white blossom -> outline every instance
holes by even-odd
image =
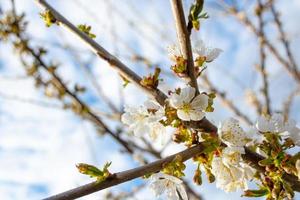
[[[216,186],[226,192],[233,192],[239,189],[247,190],[248,186],[247,181],[251,180],[254,176],[255,170],[245,163],[243,163],[241,156],[240,148],[236,147],[226,147],[222,152],[220,157],[214,156],[212,163],[212,172],[216,179]]]
[[[284,117],[280,114],[275,114],[268,118],[262,116],[258,118],[256,123],[256,127],[259,131],[264,133],[267,132],[272,132],[277,133],[285,138],[288,137],[292,139],[296,145],[300,146],[300,129],[296,126],[296,122],[293,120],[284,120]]]
[[[205,62],[211,62],[219,56],[222,51],[221,49],[217,48],[215,48],[207,47],[202,40],[198,40],[200,41],[197,41],[195,46],[196,46],[193,50],[194,56],[195,58],[199,57],[204,58]]]
[[[214,60],[219,56],[222,51],[221,49],[217,48],[213,48],[209,47],[204,44],[203,40],[200,40],[196,42],[195,48],[193,48],[193,55],[195,59],[199,58],[200,57],[204,59],[204,61],[208,63],[213,61]],[[181,57],[183,56],[181,51],[179,47],[175,45],[172,45],[167,47],[168,54],[170,58],[172,61],[176,61],[176,58]]]
[[[143,105],[136,107],[125,107],[125,113],[122,115],[121,120],[123,123],[129,126],[129,131],[133,132],[134,135],[138,137],[142,137],[143,135],[148,134],[153,141],[158,140],[158,138],[163,139],[166,134],[166,128],[159,122],[164,116],[164,109],[159,104],[154,101],[146,101]]]
[[[204,94],[198,94],[195,98],[195,93],[196,93],[195,89],[192,87],[188,87],[181,89],[180,95],[175,93],[170,96],[170,105],[175,108],[177,109],[177,114],[179,118],[185,121],[189,121],[193,120],[194,121],[198,121],[204,118],[205,114],[205,112],[204,112],[208,105],[208,96]]]
[[[240,127],[239,122],[239,121],[233,118],[228,118],[230,119],[225,120],[219,127],[218,131],[220,139],[227,145],[231,147],[243,147],[251,141],[251,140],[246,132]]]
[[[165,192],[166,192],[168,200],[178,200],[182,199],[184,200],[188,200],[187,194],[181,180],[179,178],[169,175],[161,173],[156,173],[151,176],[152,183],[151,181],[150,187],[154,192],[156,196],[157,197],[161,195]],[[179,193],[180,197],[178,195]]]
[[[180,49],[177,45],[171,45],[167,47],[167,50],[169,58],[173,61],[176,62],[176,58],[183,56]]]

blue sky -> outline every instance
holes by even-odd
[[[116,172],[138,166],[138,163],[128,156],[120,153],[120,147],[108,136],[98,136],[93,125],[77,117],[70,111],[66,111],[56,108],[35,105],[14,100],[7,97],[17,97],[45,102],[52,105],[60,105],[59,101],[46,98],[41,90],[36,89],[32,80],[23,76],[25,73],[9,45],[0,44],[0,95],[0,110],[0,193],[1,199],[16,200],[37,199],[87,183],[89,179],[76,171],[75,164],[79,162],[85,162],[101,166],[107,161],[112,161],[112,171]],[[166,46],[176,43],[176,34],[174,28],[169,1],[155,0],[143,1],[133,0],[123,1],[69,0],[61,1],[49,0],[50,4],[54,6],[75,24],[86,23],[92,26],[92,30],[97,36],[96,41],[108,50],[119,57],[127,65],[141,75],[146,75],[150,71],[140,64],[134,63],[129,58],[133,52],[140,54],[159,64],[163,69],[169,69],[170,62],[167,56]],[[243,111],[249,115],[251,119],[255,119],[255,113],[245,102],[245,90],[251,89],[257,92],[261,85],[261,81],[254,68],[259,61],[258,49],[255,37],[232,17],[227,16],[211,5],[216,1],[210,0],[206,7],[211,18],[202,24],[200,32],[193,33],[193,41],[202,38],[208,45],[223,49],[223,53],[216,61],[210,64],[206,72],[214,84],[221,90],[228,92],[228,97]],[[84,63],[98,77],[97,81],[104,86],[103,90],[112,100],[117,107],[122,107],[123,103],[129,105],[140,104],[147,98],[138,89],[131,85],[123,90],[121,86],[122,82],[116,72],[112,71],[108,65],[94,56],[88,48],[75,37],[59,27],[46,28],[38,14],[40,10],[33,0],[15,0],[18,12],[25,12],[29,21],[28,32],[35,39],[33,45],[41,45],[50,49],[49,56],[55,63],[60,63],[59,73],[67,82],[69,86],[79,83],[91,89],[93,85],[88,80],[81,65]],[[279,110],[283,101],[295,85],[273,57],[267,60],[270,77],[272,104],[275,110]],[[285,28],[292,43],[292,48],[298,63],[300,63],[299,49],[300,35],[300,28],[298,23],[300,4],[298,0],[290,0],[288,4],[284,0],[279,0],[277,6],[282,13]],[[204,177],[204,185],[195,187],[205,199],[213,199],[235,200],[240,199],[241,192],[227,194],[216,188],[214,184],[208,184]],[[108,111],[107,107],[98,99],[95,89],[90,90],[80,98],[92,105],[95,110]],[[226,118],[233,115],[217,100],[215,113],[208,114],[208,118],[217,124]],[[165,91],[184,84],[180,79],[165,77],[161,89]],[[131,190],[136,184],[140,184],[141,180],[136,181],[115,187],[111,190],[118,191]],[[145,200],[154,198],[148,188],[138,193],[136,198]],[[299,103],[294,103],[291,117],[300,122]],[[171,144],[165,151],[163,155],[168,155],[185,147]],[[107,191],[103,191],[81,199],[100,199]],[[187,175],[190,181],[195,166],[188,162]],[[65,52],[64,44],[76,49],[75,53]],[[276,43],[277,36],[272,33],[273,29],[271,25],[267,31]],[[0,4],[7,10],[9,7],[9,0],[2,0]],[[191,1],[184,1],[186,10]],[[248,1],[250,5],[248,10],[250,14],[252,1]],[[124,96],[123,100],[119,99],[121,92]],[[116,123],[110,123],[111,127],[115,128]],[[81,62],[76,61],[73,57],[78,57]],[[294,102],[300,102],[298,97]]]

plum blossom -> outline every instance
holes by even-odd
[[[277,133],[282,136],[286,138],[287,137],[291,138],[297,146],[300,146],[300,129],[296,126],[296,122],[293,120],[284,120],[284,117],[280,114],[273,114],[272,116],[268,118],[262,116],[258,118],[256,123],[256,127],[259,131],[263,133],[268,132],[272,132]]]
[[[178,46],[174,45],[171,45],[167,47],[167,50],[169,58],[173,61],[176,62],[178,57],[182,57],[183,56],[181,52],[181,51]]]
[[[207,63],[211,62],[217,58],[220,54],[222,51],[222,50],[218,48],[214,48],[208,47],[204,44],[203,40],[198,40],[200,41],[197,41],[195,46],[196,46],[193,50],[194,57],[195,57],[197,61],[197,59],[201,59],[203,63],[204,62],[208,62]]]
[[[215,156],[212,161],[212,172],[216,179],[216,186],[226,192],[233,192],[239,189],[247,190],[248,186],[247,181],[252,179],[256,171],[248,165],[243,162],[241,156],[240,147],[226,147],[222,152],[221,156]]]
[[[156,173],[151,176],[151,181],[150,187],[154,192],[156,196],[157,197],[161,195],[165,192],[166,192],[168,200],[180,200],[178,199],[188,200],[188,197],[184,187],[182,183],[183,183],[181,179],[177,178],[177,177],[166,174],[160,173]],[[180,194],[180,198],[179,196]]]
[[[193,48],[193,55],[196,60],[196,62],[200,60],[203,62],[201,63],[207,62],[207,63],[211,62],[217,58],[220,54],[222,51],[221,49],[217,48],[213,48],[206,46],[202,39],[196,42],[195,48]],[[183,57],[183,55],[179,47],[175,45],[170,45],[172,46],[168,46],[167,49],[169,57],[172,61],[176,62],[179,57]],[[198,64],[194,65],[197,66],[197,65]]]
[[[247,133],[240,127],[239,122],[239,121],[233,118],[230,118],[226,120],[221,124],[220,125],[218,131],[220,139],[228,146],[233,147],[243,147],[251,141],[251,140]]]
[[[129,126],[129,131],[133,132],[134,135],[138,137],[142,137],[143,135],[148,134],[153,141],[157,140],[158,138],[163,139],[164,135],[165,135],[166,129],[159,121],[164,118],[164,109],[157,102],[149,100],[150,101],[146,101],[143,105],[136,107],[125,107],[125,113],[122,115],[121,120],[123,123]]]
[[[170,105],[175,108],[177,109],[177,114],[179,118],[185,121],[189,121],[193,120],[194,121],[198,121],[204,118],[205,114],[205,112],[204,112],[208,105],[208,96],[204,94],[199,94],[195,96],[196,93],[195,88],[191,87],[187,87],[182,89],[181,88],[180,94],[174,93],[171,96],[169,100],[170,100]]]

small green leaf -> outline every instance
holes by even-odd
[[[110,171],[109,173],[108,168],[111,164],[111,162],[109,162],[105,164],[102,170],[92,165],[87,164],[83,163],[80,163],[75,166],[78,168],[79,172],[83,174],[88,175],[92,178],[96,178],[97,180],[97,182],[101,182],[105,180],[106,178],[110,176]]]
[[[123,84],[122,85],[124,88],[127,87],[127,86],[130,82],[128,79],[123,76],[121,76],[122,80],[123,80]]]
[[[86,34],[91,38],[93,39],[96,38],[96,35],[92,33],[91,32],[91,26],[85,25],[86,24],[81,24],[77,26],[79,30],[80,30]]]
[[[55,23],[58,24],[57,20],[56,19],[53,14],[52,14],[50,10],[46,10],[45,12],[41,13],[40,14],[41,17],[44,21],[47,27],[49,27],[53,24]]]

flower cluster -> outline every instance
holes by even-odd
[[[125,112],[122,116],[122,122],[129,126],[129,131],[134,133],[133,134],[138,137],[141,137],[147,133],[153,140],[157,140],[158,138],[163,139],[166,134],[166,126],[172,126],[172,121],[169,120],[170,123],[163,123],[166,118],[174,118],[174,113],[170,115],[170,108],[172,111],[176,110],[175,114],[175,118],[185,121],[198,121],[204,118],[205,114],[205,111],[208,106],[209,99],[208,95],[204,94],[200,94],[196,95],[195,89],[191,87],[187,87],[179,90],[172,94],[168,100],[170,104],[169,111],[163,107],[153,100],[146,101],[143,105],[136,107],[125,107]],[[169,112],[168,116],[165,112]]]
[[[251,140],[248,135],[240,126],[238,121],[232,118],[231,118],[223,122],[223,123],[219,128],[219,136],[222,142],[228,146],[222,149],[219,155],[214,156],[212,163],[212,172],[216,178],[216,183],[217,187],[222,189],[227,192],[237,191],[235,190],[239,188],[244,190],[248,189],[247,185],[247,181],[251,180],[254,176],[255,170],[245,163],[243,161],[241,155],[245,153],[244,146],[248,144]]]
[[[173,137],[173,142],[182,143],[189,147],[199,143],[204,150],[192,158],[198,165],[193,179],[196,184],[200,185],[202,182],[201,170],[204,170],[210,183],[216,181],[216,186],[226,192],[232,192],[240,189],[244,191],[244,195],[253,197],[263,196],[267,196],[267,199],[290,199],[294,196],[291,185],[282,178],[283,174],[288,174],[296,176],[300,178],[300,154],[290,155],[285,151],[297,145],[300,146],[300,130],[296,125],[295,121],[289,120],[285,120],[283,116],[279,114],[275,114],[271,116],[262,116],[257,119],[254,126],[249,127],[246,131],[242,128],[238,120],[230,118],[221,123],[216,134],[207,133],[189,126],[193,122],[201,121],[205,116],[205,112],[211,112],[214,110],[212,106],[215,95],[197,91],[192,87],[188,86],[183,88],[179,88],[169,92],[169,96],[166,100],[163,106],[152,100],[146,101],[143,105],[135,107],[126,107],[125,112],[122,116],[122,122],[129,126],[128,130],[138,137],[143,137],[147,135],[155,141],[160,140],[162,144],[166,134],[166,128],[171,127],[175,129]],[[187,195],[182,184],[181,178],[184,174],[185,166],[181,158],[162,165],[161,172],[151,175],[152,181],[150,186],[158,197],[166,191],[168,199],[187,199]],[[193,49],[195,71],[197,71],[199,76],[206,65],[216,59],[222,50],[216,48],[214,49],[206,47],[201,40],[197,47]],[[187,61],[176,47],[170,49],[171,58],[176,64],[172,66],[172,70],[181,77],[187,76]],[[258,171],[244,161],[246,150],[259,153],[262,157],[258,163],[259,167],[264,168],[263,172]],[[151,75],[144,79],[151,83],[149,88],[156,88],[158,85],[158,74],[155,76]],[[248,190],[248,182],[254,180],[258,180],[259,190]]]
[[[164,108],[162,107],[156,102],[152,100],[149,100],[144,103],[144,105],[136,107],[125,107],[125,113],[123,114],[121,119],[123,123],[129,126],[129,131],[134,133],[133,134],[138,137],[141,137],[147,134],[149,135],[151,139],[156,140],[160,138],[162,142],[164,141],[164,137],[166,134],[166,129],[164,125],[160,122],[164,117]]]
[[[286,150],[291,148],[296,145],[299,145],[300,140],[300,130],[296,125],[295,121],[289,120],[285,120],[283,116],[278,113],[268,117],[262,116],[257,119],[255,126],[250,128],[248,132],[243,131],[237,120],[231,118],[223,122],[218,129],[219,138],[227,147],[220,147],[218,153],[214,157],[211,165],[213,173],[216,179],[217,186],[227,192],[234,191],[239,188],[245,190],[245,196],[267,196],[267,199],[292,199],[294,195],[291,185],[281,177],[285,174],[291,174],[300,177],[300,155],[296,154],[293,156],[288,154]],[[258,190],[248,190],[247,182],[255,177],[255,170],[253,169],[243,161],[242,156],[245,152],[245,146],[256,150],[265,158],[257,164],[265,168],[265,172],[258,177],[261,183]]]
[[[256,123],[256,127],[259,132],[264,133],[272,132],[277,134],[283,138],[291,138],[293,141],[295,145],[300,146],[300,129],[296,126],[296,122],[293,120],[284,120],[283,116],[279,114],[275,114],[270,117],[259,117]]]
[[[217,48],[213,48],[206,46],[202,40],[198,40],[200,41],[196,42],[195,48],[193,48],[193,53],[195,70],[198,78],[198,75],[199,77],[201,73],[206,67],[206,63],[209,63],[213,61],[219,56],[222,51],[221,49]],[[173,45],[168,47],[168,51],[170,59],[175,63],[171,68],[177,75],[181,77],[185,77],[187,72],[187,61],[184,57],[181,51],[177,46]]]

